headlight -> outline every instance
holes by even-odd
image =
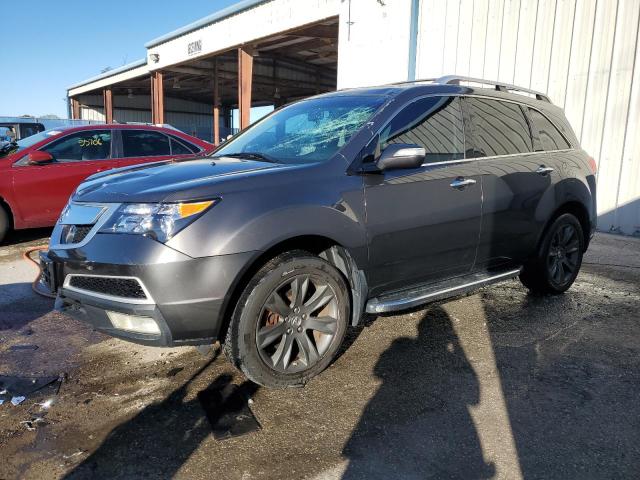
[[[120,233],[148,235],[161,242],[165,242],[196,219],[209,208],[217,202],[217,200],[182,203],[125,204],[121,205],[118,209],[102,228],[100,232],[109,233]]]

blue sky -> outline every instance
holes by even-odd
[[[2,63],[0,78],[0,115],[36,115],[55,114],[61,117],[68,116],[65,100],[67,86],[98,74],[106,67],[114,68],[145,57],[144,44],[150,40],[237,2],[239,0],[111,0],[107,1],[83,0],[36,0],[29,2],[11,2],[2,9]]]

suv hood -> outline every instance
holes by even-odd
[[[114,203],[131,202],[149,203],[167,201],[195,200],[203,197],[203,190],[210,195],[219,195],[219,183],[254,175],[261,172],[283,169],[291,166],[280,164],[274,164],[249,160],[223,157],[214,159],[209,158],[176,162],[172,161],[160,162],[117,169],[91,176],[80,185],[72,197],[74,201]]]

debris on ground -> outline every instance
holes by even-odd
[[[179,373],[185,369],[182,367],[177,367],[172,369],[167,373],[166,377],[173,377],[177,375]]]
[[[222,440],[247,434],[258,430],[262,428],[249,406],[250,392],[247,391],[252,387],[257,388],[254,384],[240,386],[229,383],[218,388],[214,385],[198,393],[198,398],[204,410],[211,425],[214,438],[218,440]]]
[[[39,347],[38,345],[28,344],[24,345],[15,345],[11,346],[9,350],[12,351],[34,351],[38,349]]]
[[[85,450],[80,450],[68,455],[64,454],[62,455],[63,459],[67,460],[78,456],[82,455],[88,451]]]
[[[36,414],[32,416],[30,420],[22,421],[20,423],[25,426],[26,430],[33,431],[39,426],[44,426],[49,424],[45,419],[46,412],[45,414]]]
[[[59,376],[33,377],[5,376],[0,376],[0,405],[10,399],[12,405],[17,406],[24,402],[28,396],[45,388],[57,381],[57,385],[53,394],[54,396],[58,394],[61,384],[64,379],[64,374]],[[41,409],[47,409],[55,402],[52,398],[40,404]]]

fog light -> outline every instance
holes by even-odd
[[[115,328],[127,331],[149,334],[160,334],[160,330],[159,327],[153,318],[144,316],[130,315],[111,311],[107,311],[107,314],[112,324]]]

